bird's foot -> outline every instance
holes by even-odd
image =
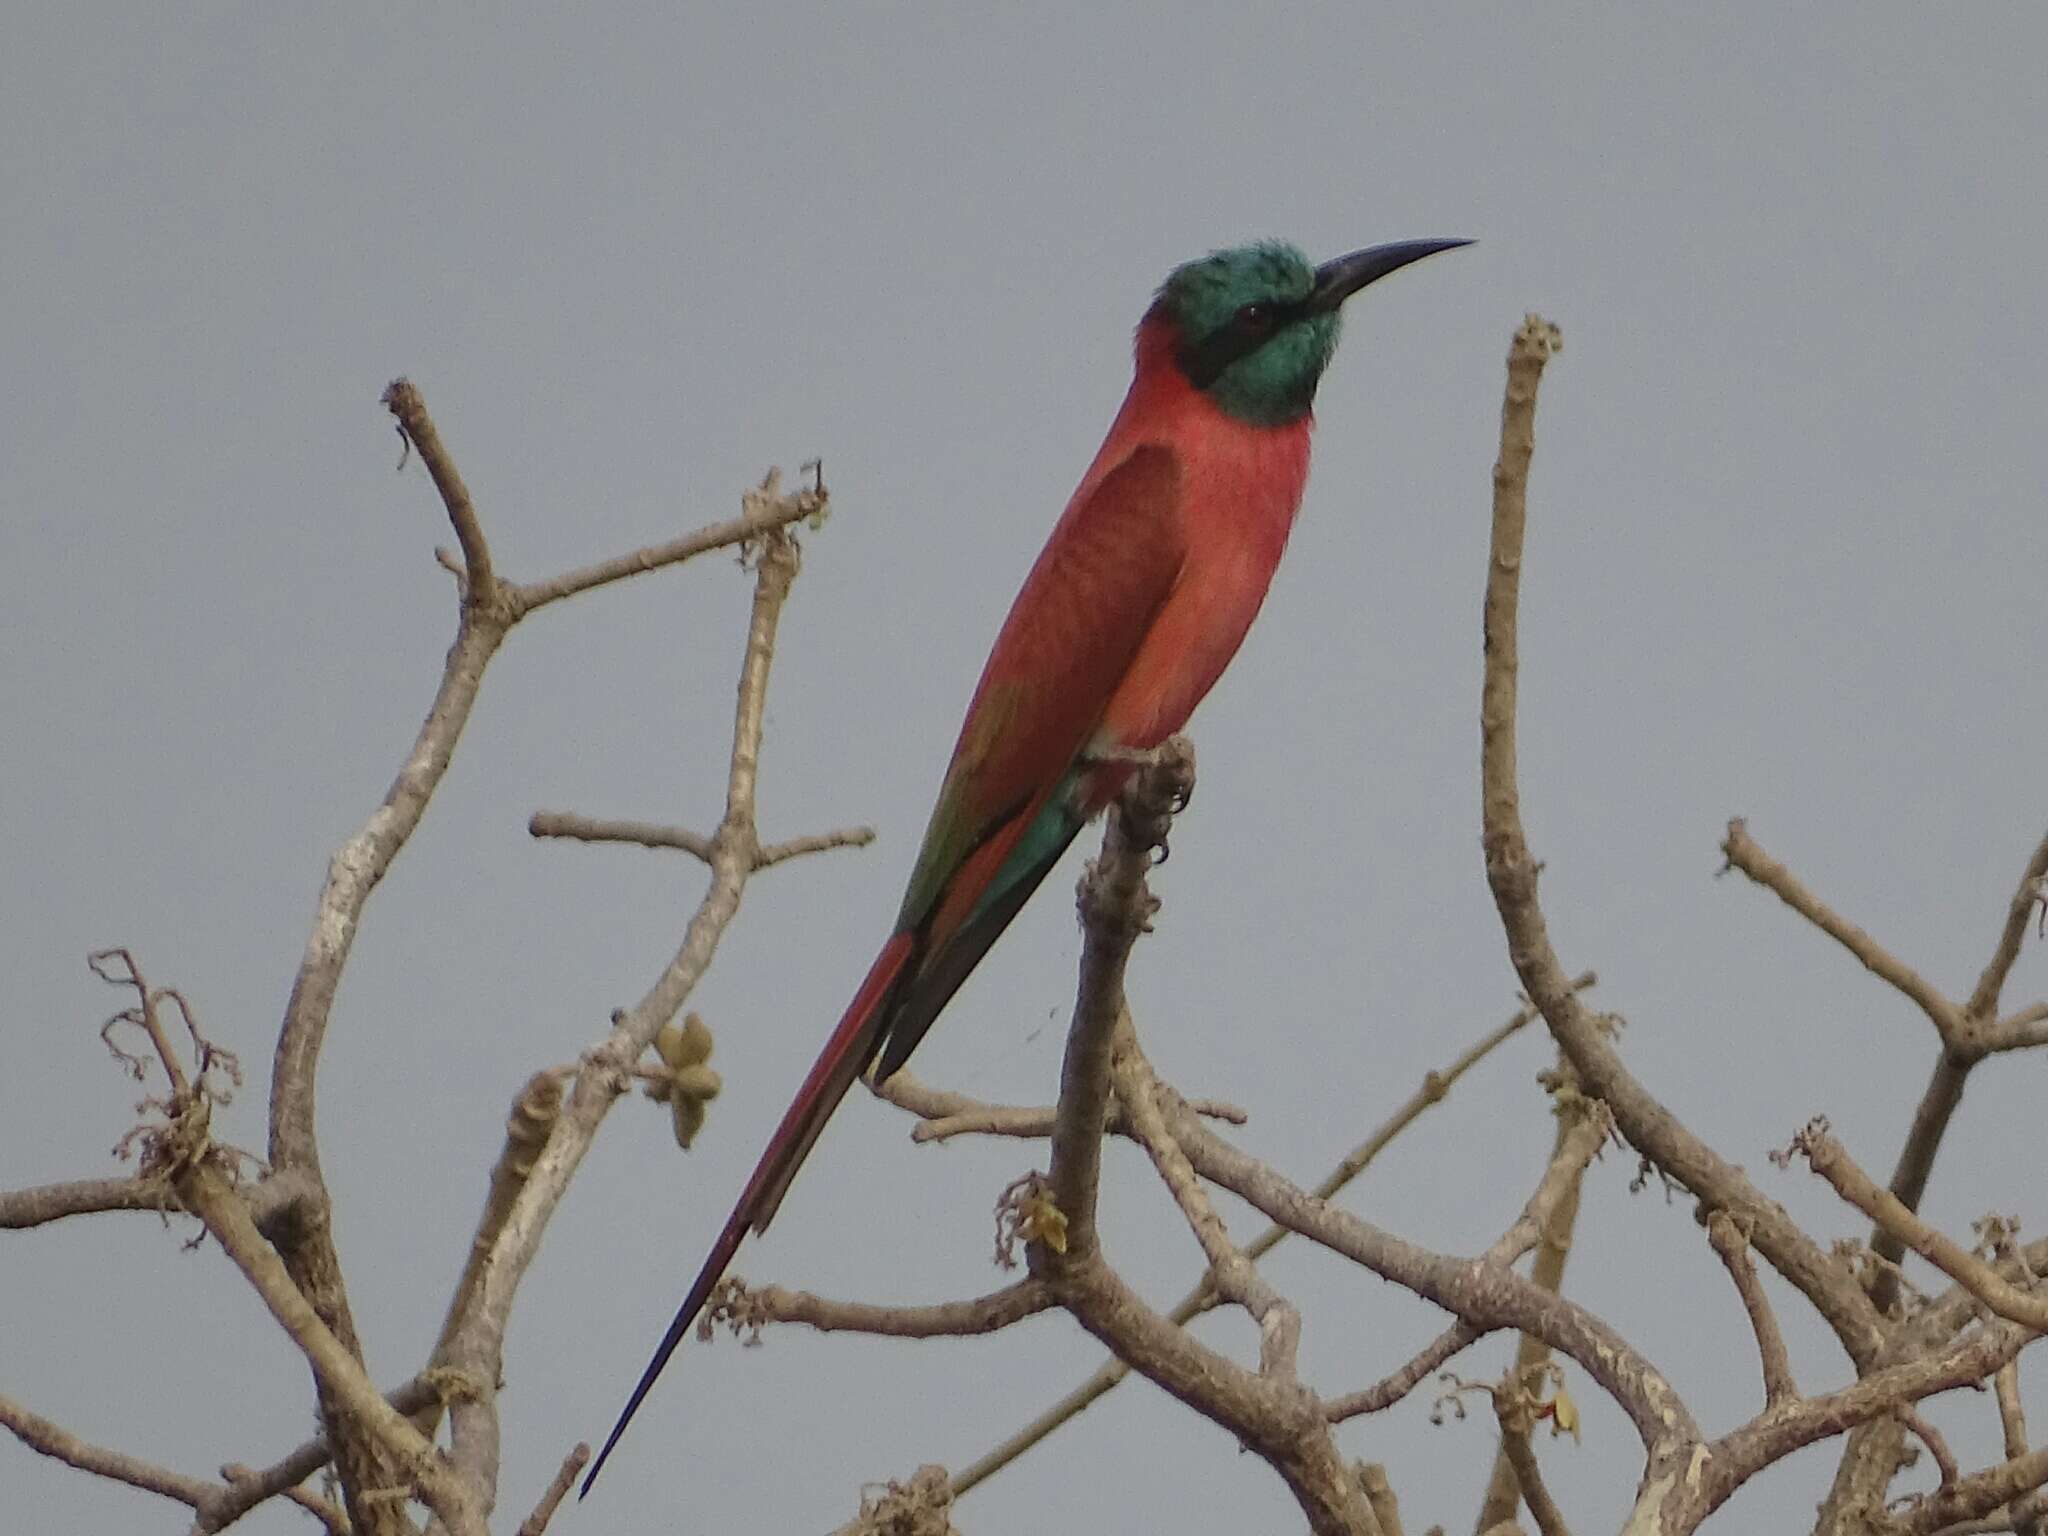
[[[1086,766],[1128,766],[1141,771],[1167,769],[1173,776],[1171,814],[1176,816],[1186,810],[1192,799],[1193,781],[1192,745],[1185,737],[1174,736],[1150,748],[1136,748],[1105,744],[1084,749],[1080,760]]]

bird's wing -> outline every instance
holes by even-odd
[[[899,1066],[931,1020],[1064,849],[1081,824],[1067,781],[1185,564],[1181,456],[1163,443],[1138,445],[1069,505],[1006,618],[969,708],[899,914],[898,929],[918,935],[918,962],[895,997],[879,1076]]]

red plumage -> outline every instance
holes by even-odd
[[[1336,309],[1356,290],[1413,260],[1465,242],[1429,241],[1374,247],[1313,268],[1291,247],[1268,244],[1221,252],[1175,271],[1137,331],[1135,376],[1118,415],[1012,605],[974,691],[894,930],[789,1107],[584,1484],[585,1492],[678,1343],[705,1305],[747,1230],[763,1231],[833,1111],[862,1070],[893,1073],[1087,819],[1109,803],[1130,773],[1128,764],[1089,762],[1092,751],[1151,748],[1182,727],[1237,651],[1264,598],[1289,536],[1307,478],[1314,387],[1336,341]]]

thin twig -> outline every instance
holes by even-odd
[[[961,1135],[983,1135],[1019,1139],[1038,1139],[1051,1136],[1058,1112],[1054,1105],[1021,1106],[992,1103],[925,1084],[907,1069],[901,1069],[881,1084],[869,1083],[870,1091],[878,1098],[921,1118],[910,1134],[914,1144],[942,1142]],[[1207,1098],[1188,1102],[1197,1114],[1235,1125],[1247,1124],[1250,1115],[1241,1106]],[[1109,1134],[1128,1136],[1131,1130],[1120,1106],[1112,1105],[1104,1127]]]
[[[541,1536],[559,1506],[592,1454],[589,1443],[578,1442],[568,1454],[532,1512],[518,1528],[518,1536]]]
[[[574,813],[544,810],[533,813],[528,822],[529,834],[536,838],[554,838],[599,843],[628,843],[652,849],[685,851],[708,865],[712,856],[712,840],[685,827],[641,821],[591,818]],[[758,871],[804,855],[841,848],[864,847],[874,842],[874,829],[862,826],[799,837],[759,847],[753,867]]]
[[[1902,1407],[1897,1412],[1897,1417],[1926,1447],[1935,1461],[1941,1487],[1950,1487],[1960,1479],[1960,1469],[1952,1452],[1940,1432],[1914,1408]]]
[[[0,1421],[30,1447],[78,1469],[186,1504],[196,1513],[191,1536],[213,1536],[270,1498],[288,1495],[332,1458],[327,1438],[316,1437],[265,1469],[253,1470],[235,1463],[222,1467],[220,1483],[177,1473],[130,1455],[93,1444],[0,1395]],[[389,1403],[399,1413],[411,1412],[433,1396],[433,1388],[422,1378],[414,1378],[390,1394]]]
[[[713,839],[684,827],[640,821],[592,818],[571,812],[540,810],[530,815],[528,833],[535,838],[553,838],[600,843],[627,843],[651,849],[667,849],[685,852],[709,865],[713,855]]]
[[[1726,1267],[1748,1317],[1758,1348],[1767,1410],[1797,1395],[1786,1344],[1748,1251],[1748,1243],[1735,1219],[1720,1211],[1713,1211],[1705,1218],[1709,1243]]]
[[[2019,1387],[2018,1364],[2015,1360],[2006,1362],[1994,1375],[1994,1391],[2000,1418],[2004,1456],[2009,1459],[2025,1455],[2029,1449],[2025,1413]]]
[[[748,544],[803,520],[818,526],[829,512],[829,496],[820,485],[803,486],[785,493],[778,484],[769,494],[750,496],[739,518],[715,523],[683,535],[550,578],[518,586],[511,595],[514,617],[522,617],[557,601],[617,581],[644,574],[719,548]]]
[[[776,1286],[750,1288],[730,1282],[707,1315],[738,1330],[758,1329],[769,1324],[802,1324],[822,1332],[850,1332],[897,1338],[971,1337],[996,1332],[1056,1305],[1054,1296],[1044,1281],[1028,1277],[1012,1285],[973,1299],[925,1305],[879,1305],[835,1300]]]
[[[1750,836],[1742,817],[1730,820],[1722,847],[1728,865],[1775,894],[1789,907],[1845,948],[1861,965],[1912,1001],[1930,1020],[1945,1045],[1960,1046],[1967,1032],[1963,1010],[1858,925],[1845,919],[1812,893],[1786,866],[1771,856]]]
[[[1359,1462],[1354,1469],[1378,1523],[1381,1536],[1404,1536],[1398,1501],[1384,1464]]]
[[[865,847],[873,843],[876,834],[872,827],[863,825],[801,836],[763,845],[756,852],[756,870],[763,870],[798,857],[836,849]]]
[[[1791,1150],[1805,1155],[1811,1167],[1844,1198],[1886,1231],[1969,1291],[1999,1316],[2037,1331],[2048,1331],[2048,1293],[2024,1290],[2003,1279],[1994,1266],[1976,1257],[1908,1209],[1898,1198],[1879,1186],[1859,1167],[1821,1121],[1813,1123],[1794,1139]]]
[[[2037,906],[2044,901],[2043,881],[2048,879],[2048,834],[2033,849],[2015,889],[1991,957],[1964,1009],[1975,1020],[1988,1020],[1996,1013],[2003,987],[2023,943],[2029,922]]]
[[[477,513],[461,475],[439,439],[438,432],[415,385],[401,377],[388,386],[381,400],[395,419],[398,429],[420,456],[440,494],[461,547],[465,603],[486,606],[496,601],[497,583],[488,546]]]
[[[1298,1309],[1283,1297],[1234,1246],[1187,1159],[1168,1128],[1157,1098],[1161,1087],[1136,1038],[1135,1029],[1125,1011],[1112,1061],[1112,1080],[1118,1098],[1130,1118],[1134,1134],[1174,1198],[1208,1262],[1207,1278],[1220,1296],[1244,1308],[1260,1329],[1260,1373],[1292,1380],[1295,1376],[1301,1326]]]
[[[1333,1423],[1368,1414],[1381,1412],[1396,1404],[1465,1349],[1485,1336],[1485,1331],[1461,1320],[1445,1329],[1399,1367],[1368,1387],[1325,1402],[1326,1417]]]
[[[1987,1053],[2025,1049],[2048,1044],[2048,1000],[2031,1004],[2000,1020],[1987,1031],[1983,1043]]]
[[[142,1211],[171,1214],[183,1211],[174,1193],[162,1181],[123,1177],[71,1181],[0,1192],[0,1229],[27,1229],[74,1216],[114,1211]]]
[[[2025,1457],[2030,1450],[2018,1374],[2017,1358],[2005,1362],[1994,1375],[1994,1388],[2001,1424],[2003,1451],[2008,1461]],[[2048,1511],[2039,1506],[2043,1503],[2038,1493],[2028,1500],[2014,1502],[2012,1510],[2012,1528],[2020,1536],[2044,1536],[2048,1531]]]
[[[1556,1227],[1568,1203],[1575,1207],[1582,1175],[1609,1135],[1610,1125],[1603,1108],[1576,1095],[1560,1106],[1560,1135],[1544,1173],[1518,1217],[1481,1256],[1482,1264],[1511,1265]],[[1328,1402],[1327,1411],[1332,1422],[1391,1407],[1434,1371],[1481,1337],[1484,1331],[1462,1319],[1437,1336],[1424,1349],[1380,1381],[1360,1391]],[[1543,1276],[1532,1275],[1532,1281],[1555,1294],[1556,1284],[1545,1285]],[[1528,1364],[1538,1363],[1532,1352]]]
[[[1569,1527],[1548,1490],[1532,1447],[1526,1410],[1518,1414],[1497,1404],[1501,1427],[1501,1453],[1515,1477],[1521,1499],[1527,1506],[1542,1536],[1570,1536]]]
[[[1572,1159],[1572,1137],[1578,1121],[1587,1118],[1570,1064],[1563,1062],[1558,1069],[1570,1098],[1560,1102],[1553,1148],[1547,1168],[1564,1164],[1571,1170],[1559,1195],[1537,1233],[1536,1257],[1531,1269],[1531,1281],[1555,1295],[1561,1292],[1579,1205],[1579,1189],[1586,1161]],[[1524,1486],[1520,1468],[1514,1462],[1505,1436],[1482,1500],[1477,1529],[1483,1531],[1513,1517]],[[1519,1339],[1510,1380],[1533,1380],[1550,1359],[1549,1346],[1541,1339],[1525,1332]],[[1604,1139],[1606,1123],[1604,1113],[1593,1115],[1599,1136]],[[1577,1117],[1564,1112],[1568,1106],[1582,1110]]]
[[[521,1089],[507,1116],[505,1140],[489,1177],[486,1200],[462,1271],[450,1299],[439,1336],[429,1358],[430,1370],[446,1366],[455,1332],[474,1308],[488,1258],[561,1110],[565,1089],[563,1076],[550,1070],[533,1075]],[[441,1405],[438,1399],[413,1418],[423,1433],[432,1436],[440,1423]]]
[[[0,1424],[5,1424],[27,1447],[75,1468],[182,1503],[195,1509],[202,1508],[219,1493],[218,1484],[186,1476],[125,1453],[93,1444],[6,1397],[0,1395]]]

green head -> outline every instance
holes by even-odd
[[[1270,241],[1218,251],[1177,268],[1160,288],[1151,313],[1168,318],[1176,329],[1176,360],[1186,377],[1231,417],[1260,426],[1278,426],[1299,420],[1310,411],[1318,382],[1336,349],[1343,301],[1376,279],[1425,256],[1470,243],[1462,240],[1427,240],[1373,247],[1314,267],[1294,245]]]

